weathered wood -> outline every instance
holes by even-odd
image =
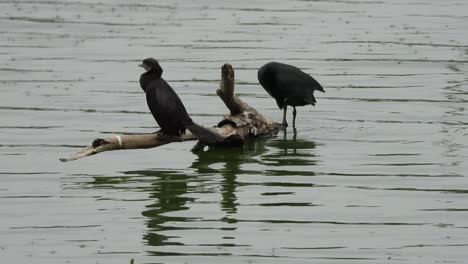
[[[279,131],[280,125],[267,118],[262,115],[255,109],[243,101],[234,94],[234,70],[230,64],[224,64],[221,70],[221,76],[220,87],[216,92],[230,111],[230,115],[226,115],[222,121],[215,127],[209,128],[213,131],[223,136],[224,141],[218,145],[228,146],[237,146],[242,145],[245,139],[251,137],[273,136]],[[179,142],[193,140],[197,139],[188,129],[185,134],[179,137],[175,136],[168,136],[160,133],[137,135],[116,135],[111,137],[95,139],[91,145],[72,155],[66,158],[60,158],[63,162],[75,160],[107,151],[127,149],[139,149],[152,148],[175,142]],[[205,146],[199,142],[192,150],[198,150]]]
[[[222,100],[230,111],[230,115],[225,115],[224,120],[219,123],[217,127],[223,127],[224,124],[232,123],[236,128],[236,133],[244,139],[247,137],[257,137],[274,135],[278,132],[280,125],[267,118],[260,114],[257,110],[241,100],[239,97],[234,94],[234,87],[235,83],[234,78],[234,68],[229,64],[224,64],[221,70],[221,76],[220,87],[217,91],[217,94]]]
[[[251,107],[234,94],[235,81],[234,80],[234,70],[230,64],[224,64],[221,69],[221,75],[220,88],[216,92],[218,96],[222,99],[226,106],[230,111],[230,116],[241,114],[241,113],[250,111],[254,108]]]
[[[91,145],[74,154],[67,158],[61,158],[60,160],[64,162],[76,160],[88,156],[94,155],[103,152],[115,150],[134,149],[141,149],[152,148],[175,142],[180,142],[194,140],[198,139],[188,130],[182,137],[167,136],[163,134],[159,133],[135,135],[116,135],[111,137],[95,139]],[[212,130],[222,135],[226,138],[234,134],[235,128],[230,125],[226,125],[221,128],[212,128]]]

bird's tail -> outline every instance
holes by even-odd
[[[195,135],[198,139],[204,143],[209,144],[214,144],[218,143],[223,142],[224,138],[220,135],[210,130],[195,123],[193,123],[185,127],[191,132],[191,133]]]
[[[316,102],[317,104],[315,97],[314,98],[313,94],[310,95],[304,98],[304,100],[305,102],[314,106],[315,106]]]
[[[316,80],[312,78],[315,82],[315,85],[313,86],[313,90],[317,90],[322,92],[325,93],[325,91],[321,84],[316,81]]]

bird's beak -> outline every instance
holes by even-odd
[[[144,68],[144,64],[140,64],[137,66]]]

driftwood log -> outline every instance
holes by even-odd
[[[216,93],[222,100],[230,111],[230,115],[225,115],[223,120],[215,127],[209,128],[213,131],[223,136],[225,140],[218,145],[229,147],[239,147],[249,138],[275,136],[282,126],[263,116],[255,109],[243,101],[234,94],[234,70],[230,64],[224,64],[221,69],[221,77],[220,86]],[[72,155],[66,158],[61,158],[61,162],[71,161],[103,152],[107,151],[129,149],[141,149],[158,147],[169,143],[196,140],[195,136],[187,130],[185,135],[179,136],[167,136],[160,133],[133,135],[116,135],[111,137],[95,139],[91,145]],[[205,146],[199,141],[192,150],[197,151],[201,149]]]

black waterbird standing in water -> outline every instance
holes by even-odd
[[[302,106],[310,104],[314,105],[317,103],[313,94],[314,90],[325,92],[322,86],[313,78],[296,67],[286,64],[275,62],[270,62],[262,66],[258,71],[258,79],[260,83],[268,93],[271,96],[275,99],[279,108],[284,110],[283,117],[283,126],[287,127],[288,125],[286,119],[287,104],[293,107],[293,128],[295,128],[296,110],[296,106]]]
[[[186,128],[191,132],[201,141],[208,144],[218,143],[223,141],[223,137],[208,129],[198,125],[191,120],[182,102],[178,96],[168,83],[161,77],[163,71],[157,60],[153,58],[147,58],[139,65],[147,71],[140,76],[140,85],[146,94],[146,98],[148,106],[153,116],[160,127],[163,134],[170,136],[180,136],[185,134]]]

